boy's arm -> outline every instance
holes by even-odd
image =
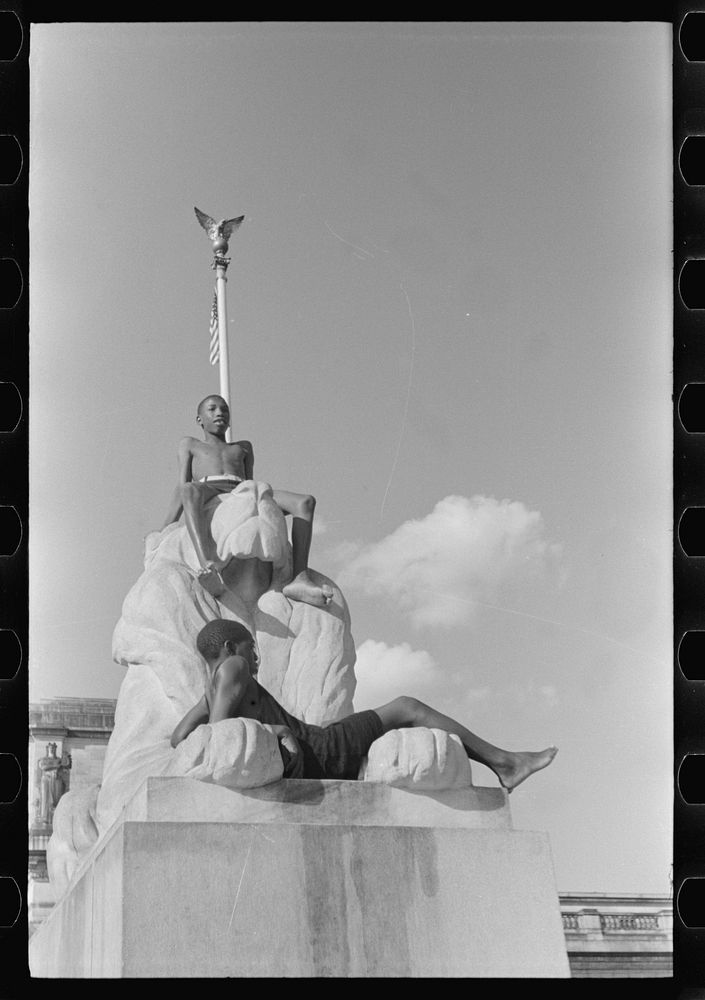
[[[208,706],[204,695],[200,700],[184,717],[179,723],[175,729],[171,737],[171,746],[174,748],[190,734],[194,730],[200,725],[209,722],[209,716]]]
[[[253,450],[252,443],[248,441],[243,441],[241,444],[245,452],[244,462],[245,478],[247,480],[252,480],[253,478],[254,455]]]
[[[226,719],[238,717],[241,703],[247,691],[251,678],[249,668],[244,658],[238,655],[233,655],[221,663],[217,672],[212,709],[209,722],[214,723]]]
[[[184,484],[192,480],[192,460],[191,439],[187,437],[182,439],[179,444],[178,453],[179,479],[175,489],[161,530],[179,519],[183,510],[181,490]]]

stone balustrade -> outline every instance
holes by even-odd
[[[657,932],[670,932],[672,928],[672,914],[668,911],[662,911],[651,913],[623,912],[597,913],[593,909],[576,912],[562,912],[564,931],[575,933],[593,932],[597,930],[604,934],[622,933]]]
[[[619,914],[601,914],[600,919],[603,932],[620,932],[651,931],[660,929],[658,914],[617,913]]]

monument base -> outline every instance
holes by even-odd
[[[30,941],[30,971],[36,977],[568,977],[569,969],[547,835],[512,829],[505,792],[481,787],[424,794],[367,782],[287,781],[243,792],[179,777],[147,780],[116,823],[77,871],[67,893]]]

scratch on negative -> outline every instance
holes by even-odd
[[[384,509],[391,484],[398,460],[407,421],[413,377],[416,345],[416,332],[413,311],[409,297],[402,281],[400,287],[406,299],[411,325],[411,354],[408,381],[401,430],[389,478],[380,510],[380,523],[383,517]]]
[[[324,224],[330,233],[344,244],[364,255],[364,259],[368,257],[374,257],[374,255],[368,251],[346,240],[333,230],[328,223],[324,219]]]
[[[246,856],[244,861],[242,870],[237,889],[233,907],[228,927],[230,929],[233,921],[246,869],[248,865],[250,855],[255,837],[255,831],[253,830]]]
[[[630,651],[640,656],[646,657],[656,663],[663,664],[665,661],[633,646],[612,637],[600,631],[588,629],[571,623],[551,619],[499,605],[493,604],[472,598],[461,598],[454,595],[447,595],[447,597],[461,603],[468,604],[474,604],[494,610],[522,617],[599,638]]]

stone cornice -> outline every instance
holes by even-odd
[[[673,904],[672,896],[665,894],[609,893],[596,892],[585,893],[559,892],[561,907],[590,908],[600,909],[604,907],[619,907],[624,906],[628,908],[646,906],[650,907],[671,908]]]

